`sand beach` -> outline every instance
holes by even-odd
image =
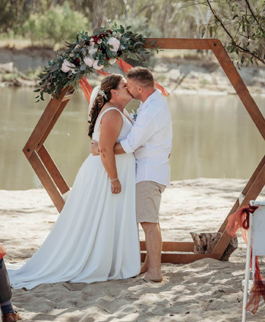
[[[162,264],[164,279],[162,283],[151,283],[144,280],[143,275],[125,280],[121,280],[90,284],[91,285],[62,283],[41,285],[30,291],[24,290],[13,290],[13,304],[25,321],[93,322],[139,321],[182,321],[191,322],[195,321],[216,322],[227,321],[236,322],[241,320],[242,301],[243,295],[241,288],[241,283],[244,276],[246,246],[239,236],[239,247],[232,255],[229,262],[222,262],[211,259],[204,259],[185,265]],[[164,192],[161,209],[161,226],[164,241],[191,241],[190,232],[216,232],[247,181],[246,180],[232,179],[196,179],[172,182],[170,187]],[[10,191],[0,190],[0,242],[5,245],[7,252],[5,261],[8,268],[19,266],[29,258],[38,249],[56,221],[58,214],[44,188],[20,191]],[[264,321],[265,309],[263,304],[255,315],[248,315],[248,321]],[[265,260],[261,261],[261,271],[265,273]],[[265,200],[264,192],[259,198]],[[140,230],[141,240],[144,234]]]

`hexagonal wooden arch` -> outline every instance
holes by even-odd
[[[68,191],[69,187],[43,144],[73,94],[73,89],[68,87],[64,89],[58,99],[52,98],[48,104],[25,146],[23,151],[53,202],[59,212],[61,211],[64,205],[64,201],[62,195]],[[250,200],[255,200],[261,191],[265,184],[265,155],[241,193],[243,200],[240,204],[239,197],[236,201],[228,215],[219,229],[222,235],[211,254],[194,254],[194,242],[163,242],[162,262],[179,263],[189,263],[202,258],[214,258],[220,260],[232,238],[225,231],[228,216],[239,208],[247,205]],[[225,50],[221,42],[217,39],[194,39],[160,38],[156,40],[156,46],[161,46],[161,49],[212,50],[231,83],[263,138],[265,139],[265,120],[263,116]],[[151,44],[154,38],[147,38],[145,48],[151,48]],[[145,251],[145,242],[141,242],[141,250]],[[146,254],[141,252],[142,261]]]

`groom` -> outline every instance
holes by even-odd
[[[134,153],[136,160],[136,209],[137,223],[140,223],[145,233],[146,247],[147,252],[144,264],[141,268],[141,273],[146,273],[144,278],[156,282],[161,282],[163,278],[161,271],[161,259],[162,243],[161,232],[159,222],[159,211],[162,193],[170,183],[169,155],[171,151],[172,143],[172,127],[170,111],[167,103],[160,93],[154,86],[154,79],[152,74],[147,68],[139,67],[134,67],[127,74],[127,89],[134,99],[141,101],[136,120],[132,129],[127,138],[116,144],[114,150],[115,154]],[[91,152],[97,155],[97,144],[92,142],[91,147]]]

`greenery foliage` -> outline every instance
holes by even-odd
[[[193,1],[181,1],[185,6],[206,6],[210,13],[208,21],[200,25],[199,30],[202,37],[221,38],[226,45],[226,50],[230,53],[232,58],[239,68],[243,65],[248,66],[250,62],[251,64],[260,62],[265,64],[265,1],[256,1],[256,6],[248,0],[234,0],[214,1],[210,0],[202,1],[197,0]]]
[[[74,38],[78,30],[88,30],[90,26],[86,17],[81,13],[71,10],[68,4],[67,4],[62,7],[52,7],[45,15],[39,14],[32,14],[27,21],[23,24],[22,29],[23,34],[27,37],[31,39],[32,43],[41,41],[44,44],[48,44],[53,47],[56,43],[61,43],[65,40],[70,40]]]
[[[201,38],[199,37],[209,38],[216,37],[221,39],[231,57],[239,66],[251,63],[264,63],[265,0],[135,0],[24,0],[0,0],[0,36],[9,35],[30,37],[33,42],[44,41],[52,47],[55,43],[62,43],[62,40],[70,40],[72,34],[80,30],[86,30],[91,33],[93,29],[106,24],[106,19],[118,20],[123,25],[131,25],[136,32],[140,32],[147,37]],[[63,11],[64,21],[59,13]]]
[[[108,27],[102,27],[95,29],[92,37],[86,32],[77,33],[76,40],[72,43],[66,43],[68,48],[57,52],[57,58],[49,62],[49,67],[45,68],[39,76],[40,78],[39,88],[35,92],[39,93],[36,97],[37,101],[44,100],[43,96],[44,92],[53,95],[57,98],[61,90],[67,86],[72,86],[77,87],[80,79],[89,74],[111,66],[120,57],[124,58],[127,57],[136,60],[144,60],[144,54],[150,54],[144,47],[145,40],[142,34],[133,33],[130,26],[124,27],[115,23]],[[155,42],[150,45],[155,46]]]

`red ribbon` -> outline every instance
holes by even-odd
[[[1,259],[6,255],[6,251],[3,245],[0,244],[0,259]]]
[[[235,237],[238,229],[242,228],[242,236],[247,245],[248,240],[247,231],[249,228],[249,214],[254,212],[258,207],[249,205],[248,207],[244,207],[240,209],[236,212],[228,217],[228,222],[226,228],[227,233],[232,237]],[[258,309],[261,295],[265,301],[265,283],[260,271],[258,259],[256,255],[255,260],[255,274],[254,283],[250,292],[250,298],[246,308],[247,311],[251,311],[254,315]],[[250,264],[252,268],[252,250],[251,252],[251,259]],[[249,287],[246,284],[245,287]]]
[[[107,76],[111,74],[112,73],[101,71],[103,70],[99,70],[97,71],[99,75],[100,74],[104,76]]]

